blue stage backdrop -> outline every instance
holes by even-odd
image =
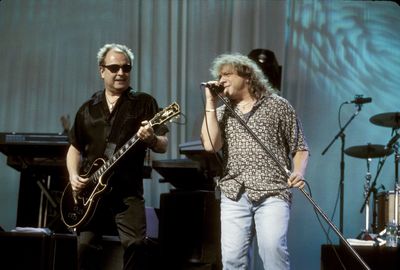
[[[156,96],[162,108],[175,101],[180,104],[186,120],[184,125],[170,124],[170,151],[164,155],[152,155],[152,159],[184,158],[179,153],[179,144],[199,139],[203,92],[199,89],[200,82],[210,80],[209,67],[214,57],[224,52],[239,52],[246,54],[256,48],[265,48],[274,52],[282,69],[282,88],[280,94],[291,102],[301,118],[311,149],[311,156],[306,177],[314,199],[339,228],[340,223],[339,186],[342,142],[340,138],[334,141],[323,156],[322,153],[333,140],[335,136],[354,114],[358,113],[344,131],[344,148],[373,144],[386,145],[392,136],[392,128],[374,124],[369,119],[381,113],[400,112],[399,86],[400,82],[400,7],[393,1],[332,1],[202,0],[145,0],[123,1],[93,0],[66,0],[52,1],[15,0],[0,2],[0,132],[62,132],[60,116],[70,115],[71,121],[80,104],[102,86],[98,73],[95,56],[99,48],[105,43],[123,43],[132,48],[136,58],[132,74],[132,87]],[[320,247],[328,241],[310,204],[298,190],[294,190],[294,201],[288,239],[293,270],[320,269]],[[344,158],[343,235],[347,238],[356,238],[365,227],[366,214],[360,212],[364,199],[364,188],[368,160],[345,154]],[[9,231],[15,227],[20,173],[8,166],[5,155],[0,154],[0,226]],[[394,155],[389,155],[386,160],[380,175],[376,178],[379,158],[373,158],[370,162],[371,180],[377,179],[378,192],[394,190],[395,170]],[[171,185],[158,183],[160,176],[153,170],[152,179],[145,179],[145,194],[147,206],[159,207],[159,194],[170,191]],[[358,107],[355,103],[342,104],[353,100],[357,94],[373,100]],[[322,222],[332,241],[337,244],[339,238]],[[252,262],[252,269],[261,269],[257,255]]]

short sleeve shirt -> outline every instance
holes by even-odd
[[[151,96],[145,93],[137,92],[128,88],[118,100],[114,109],[111,114],[106,103],[104,90],[96,92],[91,99],[84,103],[79,109],[76,115],[74,123],[70,133],[70,141],[73,146],[80,151],[83,160],[81,168],[81,174],[88,173],[94,161],[99,158],[108,159],[105,156],[106,150],[110,145],[114,145],[114,152],[119,149],[134,136],[140,127],[142,121],[151,119],[159,110],[156,100]],[[138,141],[116,164],[112,169],[113,175],[110,180],[114,191],[119,192],[126,196],[131,195],[142,196],[143,192],[143,164],[147,146],[144,142]],[[165,125],[161,125],[159,130],[155,132],[160,135],[165,134],[168,130]]]
[[[257,202],[266,197],[273,196],[279,197],[291,203],[291,193],[287,186],[287,177],[274,160],[237,120],[224,105],[217,109],[217,115],[224,143],[222,150],[224,169],[222,177],[219,182],[219,186],[224,195],[233,200],[237,200],[243,192],[246,192],[251,201]],[[291,170],[291,157],[298,151],[309,151],[301,123],[292,107],[287,100],[275,94],[271,94],[262,97],[253,107],[251,111],[244,116],[236,107],[235,110],[248,126],[283,166]]]

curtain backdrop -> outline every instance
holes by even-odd
[[[311,156],[306,177],[315,200],[339,226],[338,194],[340,170],[341,142],[338,138],[324,155],[320,155],[339,131],[339,107],[343,102],[352,100],[356,94],[372,97],[372,103],[364,104],[358,114],[345,131],[345,147],[368,144],[386,144],[391,136],[392,129],[372,124],[369,120],[375,114],[399,111],[400,57],[399,6],[390,1],[347,1],[235,0],[60,0],[56,1],[44,0],[0,1],[0,132],[62,132],[60,117],[68,114],[72,121],[78,107],[102,86],[96,63],[96,55],[99,48],[106,43],[122,43],[131,48],[135,55],[131,87],[154,95],[162,108],[177,100],[184,115],[175,123],[170,123],[168,154],[151,155],[154,160],[185,158],[179,154],[179,144],[199,139],[203,103],[200,82],[210,80],[209,67],[216,55],[227,52],[239,52],[246,54],[256,48],[265,48],[274,52],[283,70],[281,95],[288,99],[296,109],[302,121],[311,149]],[[294,189],[294,201],[288,241],[293,269],[320,269],[320,246],[327,241],[311,206],[301,193]],[[365,213],[358,213],[363,201],[366,170],[366,160],[345,155],[345,205],[344,236],[354,239],[365,226]],[[7,166],[5,156],[0,154],[0,225],[8,231],[15,226],[19,181],[19,172]],[[159,194],[169,191],[171,185],[158,183],[160,176],[153,170],[152,179],[145,179],[145,205],[159,207]],[[388,190],[394,190],[394,160],[392,155],[387,160],[377,182]],[[357,109],[352,103],[342,106],[340,118],[342,127]],[[371,175],[376,176],[378,158],[371,161]],[[252,269],[259,269],[259,260],[255,259]],[[330,231],[332,241],[337,242],[336,236]]]
[[[302,119],[311,148],[311,156],[307,176],[314,198],[332,219],[338,228],[340,224],[339,188],[341,153],[341,147],[365,146],[369,143],[373,144],[386,145],[392,136],[392,129],[371,123],[370,118],[378,114],[400,111],[400,75],[400,32],[397,30],[400,24],[400,8],[396,3],[388,1],[292,1],[287,7],[288,31],[286,32],[283,95],[291,101]],[[343,233],[346,238],[356,238],[366,227],[366,222],[372,223],[373,211],[372,194],[370,200],[369,219],[364,212],[360,213],[364,200],[365,186],[367,178],[367,159],[354,157],[344,154],[344,186]],[[289,233],[289,244],[292,250],[296,250],[296,258],[305,258],[310,253],[319,255],[319,243],[327,242],[325,235],[318,225],[312,208],[299,192],[295,192],[295,202],[292,209],[292,226]],[[376,179],[377,192],[394,190],[395,178],[394,154],[387,158],[379,175],[377,175],[379,159],[375,158],[370,161],[371,184]],[[340,131],[339,121],[344,126],[357,111],[357,106],[350,104],[343,105],[339,115],[340,105],[344,102],[353,100],[356,94],[372,98],[372,102],[362,105],[359,112],[344,131],[343,145],[341,138],[333,139]],[[299,269],[309,269],[306,265],[312,265],[311,269],[318,269],[317,262],[308,261]],[[337,242],[337,236],[330,230],[329,235],[333,242]],[[329,227],[323,222],[325,229]],[[327,148],[333,140],[333,145]],[[321,153],[326,149],[325,155]]]

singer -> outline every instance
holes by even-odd
[[[292,171],[289,178],[283,173],[275,162],[232,115],[225,105],[216,108],[218,96],[213,94],[208,87],[205,88],[206,102],[205,114],[201,130],[201,139],[206,152],[222,152],[224,169],[217,186],[221,193],[221,241],[223,269],[248,269],[248,251],[255,231],[258,242],[259,253],[265,269],[290,269],[289,255],[287,245],[287,233],[292,199],[290,187],[303,188],[309,150],[301,124],[293,108],[287,100],[275,94],[260,68],[249,57],[239,54],[224,54],[216,58],[212,65],[211,72],[216,81],[211,82],[225,87],[221,95],[228,99],[228,103],[248,125],[262,142],[266,145],[282,164]]]

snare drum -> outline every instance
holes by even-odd
[[[393,191],[387,191],[389,192],[384,192],[378,193],[376,202],[377,206],[376,208],[377,210],[377,215],[378,219],[377,221],[378,231],[382,231],[386,226],[389,222],[395,219],[395,192]],[[399,194],[398,211],[398,222],[399,224],[400,214],[400,196]]]

